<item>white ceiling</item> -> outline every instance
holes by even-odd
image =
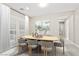
[[[42,8],[38,6],[38,3],[8,3],[5,5],[7,5],[12,8],[26,15],[31,16],[37,16],[48,15],[53,14],[59,12],[64,12],[77,9],[78,7],[79,9],[79,3],[49,3],[46,7]],[[26,6],[27,7],[31,8],[28,10],[26,10]],[[25,10],[20,10],[20,8],[23,8]]]

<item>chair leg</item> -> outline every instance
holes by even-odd
[[[64,45],[63,48],[63,56],[65,54],[64,51]]]
[[[32,54],[32,49],[30,45],[28,45],[28,49],[29,51],[28,52],[31,57]]]
[[[26,53],[28,49],[28,44],[26,47]]]
[[[17,46],[18,50],[17,54],[20,54],[21,52],[21,50],[19,50],[23,48],[21,46]]]
[[[38,57],[39,55],[39,45],[38,47]]]
[[[55,47],[55,57],[56,55],[56,45]]]
[[[46,52],[44,47],[44,55],[44,57],[46,53],[45,52]]]
[[[17,46],[17,50],[18,50],[17,54],[19,54],[20,50],[20,48],[21,47]]]
[[[47,55],[47,46],[46,48],[46,57]]]

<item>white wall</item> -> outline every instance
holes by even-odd
[[[68,18],[65,22],[65,36],[66,40],[69,40],[69,22]]]
[[[46,20],[50,20],[50,29],[48,34],[52,35],[50,34],[55,35],[59,34],[58,33],[57,31],[59,30],[58,26],[58,22],[57,22],[56,18],[44,17],[35,17],[31,19],[30,22],[30,33],[34,31],[34,28],[35,22],[40,20],[41,21]]]
[[[50,20],[50,24],[51,22],[50,26],[49,35],[59,35],[59,24],[58,20],[61,19],[65,19],[69,17],[69,16],[73,14],[73,11],[69,12],[65,12],[52,15],[44,16],[32,17],[30,18],[29,25],[30,29],[29,27],[30,31],[28,32],[32,33],[34,30],[34,26],[35,22],[41,20],[41,21],[44,20]]]
[[[1,24],[0,22],[1,25],[0,30],[1,34],[0,32],[1,36],[0,34],[1,38],[0,36],[0,42],[1,46],[0,47],[1,47],[0,52],[7,50],[9,47],[9,26],[10,14],[10,8],[7,7],[7,6],[0,4],[0,6],[1,10],[0,8],[1,16],[0,14],[1,19],[0,17]]]
[[[70,39],[73,43],[74,41],[74,25],[73,27],[74,23],[74,12],[72,16],[71,14],[67,19],[66,24],[65,22],[66,27],[66,31],[69,31],[67,32],[66,32],[66,36],[69,37],[69,41]],[[67,28],[67,26],[68,26],[68,27]],[[68,35],[67,36],[67,34],[68,34]]]
[[[74,14],[70,16],[67,20],[69,20],[69,40],[78,45],[79,45],[79,9],[77,10],[76,10],[72,13]]]
[[[1,4],[0,7],[0,53],[1,51],[1,47],[2,49],[1,44]]]
[[[25,35],[29,35],[29,17],[27,16],[25,16]]]
[[[79,9],[77,10],[75,10],[72,15],[71,15],[66,19],[69,20],[69,40],[73,42],[75,44],[79,45]],[[68,24],[67,23],[67,25],[68,25]]]
[[[74,32],[75,36],[75,40],[74,38],[76,44],[78,44],[79,46],[79,11],[77,10],[75,14],[75,18],[74,21],[75,19],[74,24],[75,22],[74,27],[75,25],[74,29],[75,33]]]

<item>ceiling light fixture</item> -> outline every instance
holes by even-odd
[[[39,3],[39,6],[42,7],[46,7],[48,3]]]
[[[27,10],[29,10],[29,7],[26,7]]]

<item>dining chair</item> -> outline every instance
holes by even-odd
[[[59,41],[54,41],[55,53],[56,56],[56,47],[58,47],[63,48],[63,53],[64,55],[64,39],[62,38],[61,37]]]
[[[33,40],[29,39],[27,41],[28,45],[28,49],[29,51],[28,52],[31,57],[32,54],[32,49],[35,49],[38,45],[37,44],[37,40]]]
[[[19,38],[18,41],[18,53],[23,52],[23,48],[26,48],[27,46],[27,40],[23,39],[24,38]]]
[[[47,56],[48,52],[52,51],[53,54],[53,46],[54,46],[53,42],[47,41],[39,41],[38,44],[41,45],[41,48],[44,53],[44,56]]]

